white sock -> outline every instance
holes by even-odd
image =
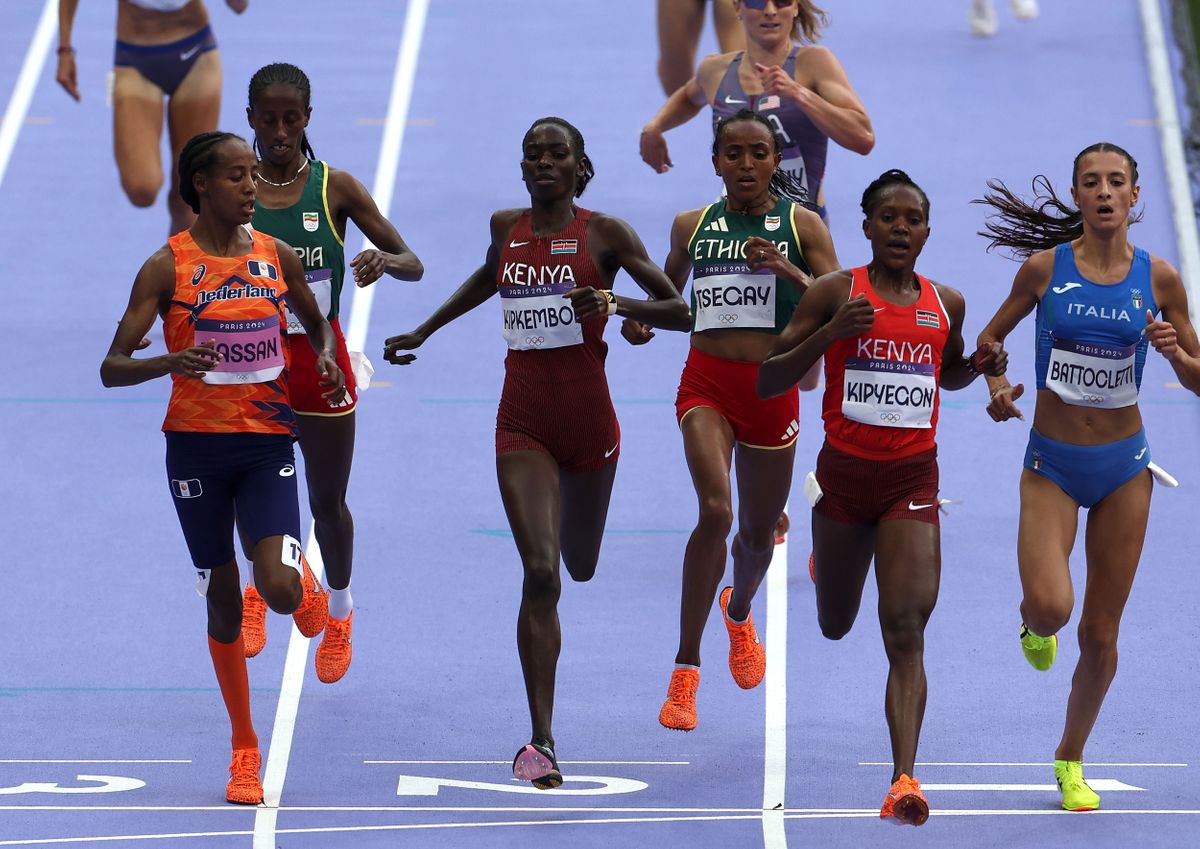
[[[676,669],[685,669],[698,670],[701,668],[699,666],[695,665],[676,663],[675,666]]]
[[[349,617],[353,611],[353,600],[349,584],[343,589],[329,588],[329,615],[332,619],[343,621]]]

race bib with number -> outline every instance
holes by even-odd
[[[1138,396],[1135,362],[1137,344],[1120,347],[1055,338],[1050,354],[1046,376],[1045,386],[1067,404],[1108,409],[1121,408],[1136,404]]]
[[[877,359],[847,359],[845,365],[842,413],[845,418],[860,423],[886,427],[924,429],[930,428],[937,392],[934,364]]]
[[[745,263],[711,264],[697,270],[693,283],[696,308],[694,330],[698,332],[713,329],[774,328],[776,323],[776,279],[773,271],[763,269],[757,273],[750,273]]]
[[[316,300],[321,313],[328,318],[332,308],[332,270],[323,268],[305,272],[305,279]],[[306,332],[298,317],[288,308],[285,301],[285,312],[287,324],[286,330],[289,335],[302,334]]]
[[[215,367],[203,374],[203,381],[209,384],[236,384],[261,383],[273,380],[282,373],[285,362],[279,316],[274,314],[261,319],[222,320],[218,319],[197,319],[195,333],[195,346],[203,345],[213,341],[220,358]]]

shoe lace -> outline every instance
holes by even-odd
[[[734,629],[730,635],[734,657],[743,658],[755,654],[757,642],[755,630],[748,620],[741,625],[734,625]]]
[[[232,762],[230,768],[231,780],[235,782],[245,782],[255,780],[257,776],[259,758],[253,750],[245,749],[238,749],[233,751]]]
[[[692,681],[690,676],[679,674],[672,676],[668,690],[668,700],[677,703],[684,703],[690,700],[692,696]]]

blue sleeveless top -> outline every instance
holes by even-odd
[[[1036,388],[1053,390],[1065,403],[1109,409],[1135,405],[1141,382],[1148,342],[1142,332],[1146,325],[1146,310],[1158,314],[1151,283],[1151,260],[1147,251],[1137,247],[1128,273],[1122,282],[1107,285],[1094,283],[1082,276],[1076,264],[1071,243],[1056,246],[1052,278],[1036,309]]]
[[[762,115],[770,122],[783,143],[781,169],[792,173],[805,188],[810,202],[816,207],[825,171],[829,138],[817,127],[794,101],[774,95],[747,95],[737,76],[745,52],[739,52],[730,64],[719,85],[711,108],[714,134],[720,120],[731,116],[741,109],[749,109]],[[794,46],[782,67],[787,75],[794,79],[796,58],[799,48]],[[826,215],[823,205],[817,210],[824,221]]]

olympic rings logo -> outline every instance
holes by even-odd
[[[740,314],[732,314],[726,313],[718,316],[719,321],[726,324],[734,324],[738,319]]]
[[[899,422],[901,418],[900,413],[894,412],[885,412],[879,414],[881,420],[886,423],[895,424]]]
[[[1082,393],[1082,399],[1086,402],[1092,404],[1099,404],[1103,403],[1105,399],[1101,396],[1089,393]]]
[[[539,346],[544,344],[545,340],[543,336],[526,336],[525,341],[526,345],[533,346]]]

